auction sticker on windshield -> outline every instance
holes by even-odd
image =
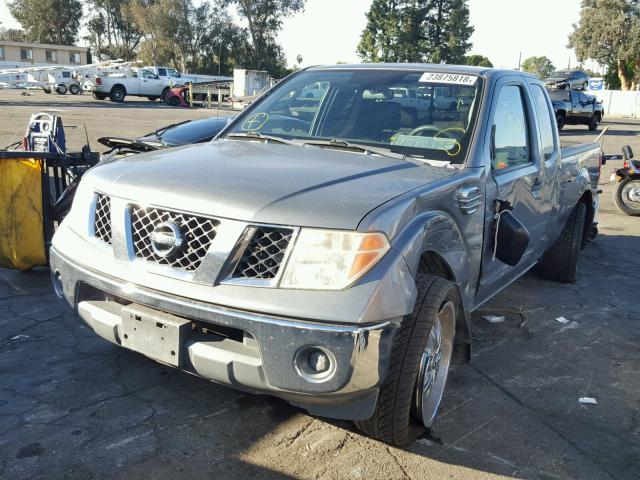
[[[423,82],[447,84],[459,85],[474,86],[477,80],[477,76],[446,73],[426,72],[420,77],[419,82]]]

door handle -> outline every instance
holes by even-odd
[[[542,183],[539,178],[536,177],[534,180],[532,185],[531,188],[532,193],[534,193],[534,197],[538,198],[536,194],[540,192],[542,188]]]

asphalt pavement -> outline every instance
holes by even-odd
[[[576,284],[562,285],[540,279],[533,271],[502,292],[473,316],[474,355],[470,364],[457,366],[451,374],[440,418],[431,432],[403,451],[362,436],[349,423],[313,417],[275,398],[245,394],[161,365],[102,340],[54,297],[44,268],[22,273],[0,269],[0,479],[66,478],[239,479],[249,478],[362,479],[519,478],[640,479],[640,314],[638,288],[640,277],[640,219],[621,214],[612,202],[608,171],[620,162],[603,167],[599,236],[583,250]],[[92,143],[102,135],[135,136],[180,120],[211,115],[211,111],[174,109],[142,100],[116,105],[83,97],[37,95],[22,98],[15,92],[0,91],[0,144],[6,144],[17,130],[21,135],[31,112],[57,107],[70,128],[68,132],[72,149],[82,146],[85,124]],[[616,153],[628,142],[640,153],[640,120],[607,119],[606,153]],[[562,134],[563,144],[579,143],[594,137],[585,127],[569,127]],[[579,404],[579,397],[595,397],[597,405]],[[489,323],[484,315],[505,316],[501,323]]]

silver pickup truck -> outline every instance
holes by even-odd
[[[102,162],[83,176],[72,209],[55,234],[49,257],[55,290],[97,334],[114,343],[202,377],[243,390],[279,396],[313,414],[351,420],[368,435],[396,445],[405,445],[436,419],[450,365],[471,358],[470,313],[533,267],[548,279],[571,283],[594,215],[602,155],[597,143],[562,149],[551,103],[541,80],[520,72],[446,65],[382,64],[309,68],[285,79],[242,113],[211,142]],[[398,91],[419,93],[422,101],[413,107],[397,100]],[[444,108],[428,100],[446,96],[455,100]],[[320,90],[320,95],[304,95],[309,89]]]

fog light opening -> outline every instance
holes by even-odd
[[[297,352],[294,361],[295,368],[298,374],[306,380],[313,383],[318,383],[326,381],[333,376],[336,368],[336,360],[332,353],[324,347],[314,346],[308,346],[301,349]]]
[[[62,277],[60,272],[57,270],[53,273],[52,278],[52,282],[55,294],[61,299],[64,298],[64,294]]]

